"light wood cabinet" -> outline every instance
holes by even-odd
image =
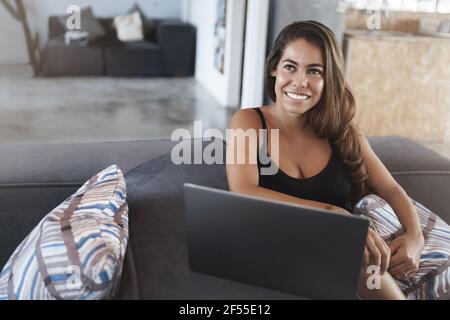
[[[424,141],[450,141],[450,40],[396,32],[382,31],[375,32],[360,30],[349,31],[345,34],[344,51],[346,63],[346,77],[352,88],[356,101],[356,120],[366,135],[374,136],[397,135],[404,136]]]

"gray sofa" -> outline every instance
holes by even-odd
[[[64,30],[59,16],[50,16],[49,21],[49,39],[42,52],[43,68],[43,76],[99,76],[103,75],[114,76],[177,76],[184,77],[193,76],[195,69],[196,30],[194,26],[178,20],[160,19],[148,19],[144,21],[144,41],[121,42],[117,37],[112,18],[97,18],[105,31],[105,35],[92,41],[84,46],[73,44],[66,45],[64,41]]]
[[[91,176],[113,163],[117,163],[126,175],[130,224],[130,239],[118,299],[302,299],[296,296],[189,271],[184,224],[182,182],[189,182],[227,189],[224,165],[175,165],[171,162],[170,151],[176,143],[166,140],[76,144],[0,145],[0,254],[0,269],[16,247],[47,212],[54,208]],[[450,224],[450,160],[408,139],[395,137],[369,138],[375,151],[396,179],[406,190],[410,196],[427,206]]]

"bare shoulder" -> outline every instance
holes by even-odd
[[[239,110],[235,113],[234,114],[230,122],[230,128],[233,129],[237,129],[239,128],[244,129],[248,129],[252,128],[255,129],[259,129],[261,128],[261,124],[260,119],[256,111],[251,108],[247,108],[249,109],[243,109]]]

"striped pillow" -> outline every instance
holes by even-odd
[[[126,201],[126,185],[122,172],[116,165],[112,165],[89,180],[74,194],[44,217],[41,221],[17,248],[0,274],[0,300],[11,299],[103,299],[113,297],[120,281],[124,256],[128,239],[128,207]]]
[[[397,279],[396,282],[409,300],[450,300],[450,226],[434,213],[411,197],[410,200],[416,209],[425,241],[421,254],[418,272],[409,279]],[[403,227],[394,211],[391,207],[385,200],[374,194],[370,194],[359,201],[352,212],[357,215],[363,215],[369,218],[370,224],[373,229],[377,231],[381,238],[387,242],[391,241],[404,233]]]

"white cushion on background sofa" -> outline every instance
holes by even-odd
[[[144,38],[143,26],[143,22],[140,14],[137,10],[135,12],[125,15],[118,16],[114,18],[114,24],[117,31],[117,35],[118,39],[124,42],[137,41],[142,41]]]

